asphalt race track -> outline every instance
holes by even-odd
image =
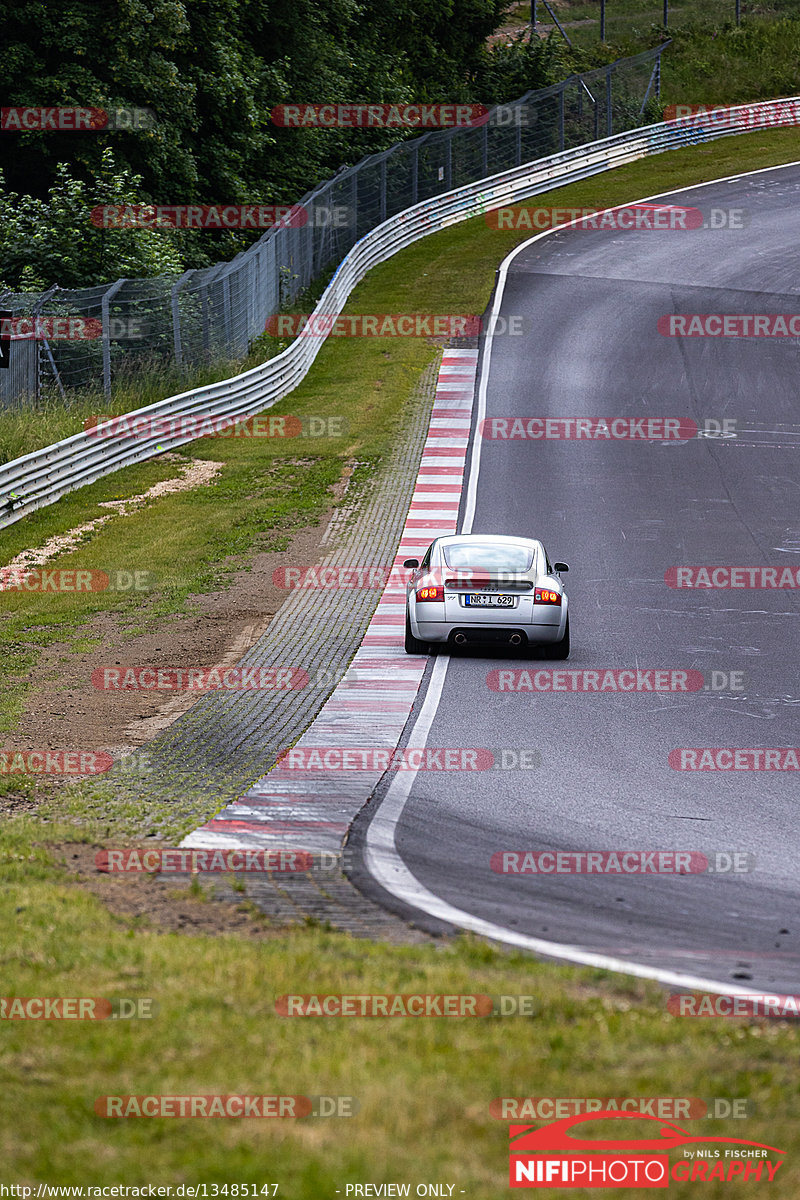
[[[482,439],[472,531],[539,536],[552,556],[567,562],[573,651],[565,664],[472,651],[438,657],[432,678],[444,683],[426,740],[429,747],[483,747],[533,751],[533,769],[415,773],[396,828],[396,850],[419,884],[448,904],[505,930],[735,987],[790,993],[800,991],[800,775],[794,770],[674,770],[667,758],[676,747],[777,748],[799,746],[797,663],[798,590],[670,588],[664,573],[678,565],[800,567],[800,341],[796,338],[670,338],[658,333],[658,318],[673,313],[800,313],[800,167],[792,166],[673,194],[665,203],[745,212],[745,228],[615,232],[571,230],[537,239],[512,258],[497,310],[504,317],[522,316],[524,336],[497,336],[482,355],[487,417],[661,417],[732,423],[736,437],[694,437],[677,441]],[[501,874],[490,869],[493,853],[516,850],[666,850],[743,853],[750,869],[733,874]],[[637,668],[743,673],[738,687],[682,693],[499,692],[488,687],[487,674],[502,669],[591,670]]]

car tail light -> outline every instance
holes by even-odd
[[[418,602],[444,602],[444,587],[440,585],[438,586],[430,586],[421,588],[416,591],[416,598]]]
[[[535,604],[546,604],[561,605],[561,594],[552,590],[537,587],[535,590]]]

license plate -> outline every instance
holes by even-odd
[[[471,607],[497,607],[510,608],[515,606],[515,597],[509,595],[469,594],[465,596],[465,605]]]

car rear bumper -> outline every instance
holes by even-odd
[[[563,629],[561,624],[525,624],[494,626],[486,624],[458,624],[450,622],[418,621],[418,632],[414,633],[420,640],[435,643],[446,643],[450,641],[465,643],[552,644],[563,638]]]

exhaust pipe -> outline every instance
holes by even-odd
[[[465,645],[467,641],[466,635],[462,631],[455,634],[453,639],[455,644],[459,646]]]
[[[522,642],[522,635],[518,633],[512,633],[509,637],[509,644],[513,646],[519,646]]]

